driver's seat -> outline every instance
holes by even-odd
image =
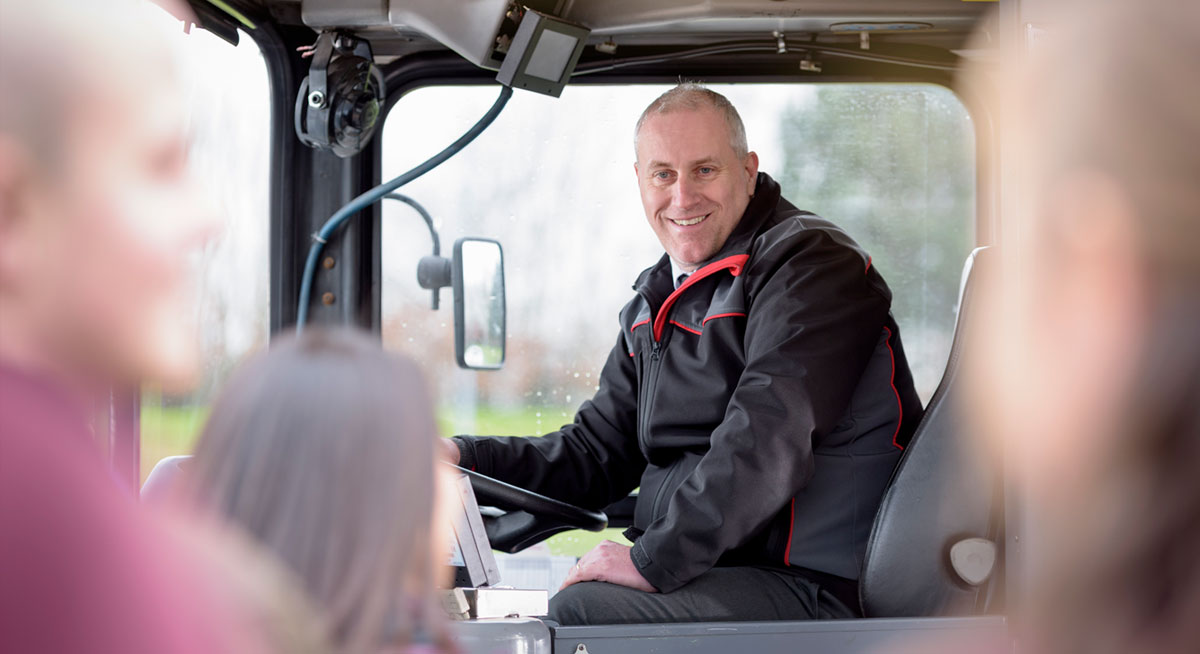
[[[944,375],[894,473],[877,514],[868,544],[860,581],[860,601],[866,617],[907,617],[979,614],[998,609],[1002,532],[1001,489],[998,472],[971,448],[976,444],[964,427],[960,406],[959,378],[964,349],[969,347],[981,278],[997,267],[995,248],[981,247],[972,252],[964,267],[956,327]]]

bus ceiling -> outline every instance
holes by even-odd
[[[762,48],[775,44],[780,51],[798,51],[807,43],[818,56],[839,55],[838,50],[856,50],[918,61],[926,59],[953,61],[950,52],[960,49],[996,2],[953,0],[715,0],[700,3],[689,0],[527,0],[518,4],[505,0],[273,0],[190,0],[198,15],[199,25],[235,42],[238,29],[244,29],[258,17],[282,25],[304,25],[316,31],[341,30],[369,41],[378,65],[421,52],[452,51],[476,66],[498,71],[526,8],[588,29],[587,47],[580,62],[582,68],[616,58],[651,54],[657,49],[757,42]]]

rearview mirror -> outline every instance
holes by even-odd
[[[458,365],[463,368],[492,370],[501,368],[505,358],[506,328],[506,306],[502,248],[499,242],[490,239],[474,238],[461,238],[454,244],[452,277],[455,317],[455,345]]]

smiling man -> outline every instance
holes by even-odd
[[[891,293],[868,256],[844,231],[782,199],[779,185],[759,169],[738,113],[724,96],[694,84],[681,84],[653,101],[635,129],[636,173],[646,216],[667,254],[637,278],[634,298],[622,309],[620,335],[603,371],[598,392],[580,408],[574,423],[541,438],[458,437],[447,456],[487,475],[582,506],[598,509],[640,487],[633,526],[626,533],[633,547],[606,541],[584,556],[551,603],[551,618],[566,624],[839,618],[858,616],[857,581],[865,545],[884,487],[922,412],[890,309]]]

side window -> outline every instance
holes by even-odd
[[[190,110],[192,149],[190,164],[224,218],[221,231],[196,260],[198,308],[195,318],[201,340],[204,367],[198,387],[186,394],[165,394],[157,387],[143,387],[141,417],[141,476],[143,481],[158,460],[166,456],[190,453],[207,414],[207,409],[225,378],[243,356],[267,342],[269,301],[268,289],[269,85],[265,65],[257,46],[244,33],[237,48],[200,29],[184,35],[179,22],[157,8],[163,31],[175,51],[179,76]]]
[[[500,239],[505,249],[509,345],[506,367],[498,372],[467,372],[454,366],[451,292],[445,289],[441,311],[429,311],[429,293],[417,287],[415,271],[418,258],[431,250],[421,219],[407,206],[394,201],[383,208],[383,338],[386,345],[421,359],[438,392],[444,434],[538,435],[570,422],[579,404],[594,393],[600,369],[618,336],[617,313],[632,296],[631,285],[638,273],[661,257],[662,249],[643,215],[633,167],[632,128],[643,107],[669,87],[653,86],[571,86],[559,100],[518,92],[488,131],[452,160],[401,190],[428,207],[441,233],[443,252],[461,235]],[[789,200],[842,226],[868,250],[895,293],[894,308],[922,397],[928,399],[940,379],[952,335],[959,270],[973,243],[975,212],[973,128],[965,108],[948,89],[926,85],[825,85],[743,84],[711,86],[729,97],[743,115],[751,148],[760,154],[760,168],[780,181]],[[385,179],[409,169],[458,137],[492,104],[497,87],[428,87],[408,93],[390,112],[383,133]],[[595,540],[595,535],[571,533],[550,540],[551,553],[581,555]]]
[[[798,206],[815,212],[839,224],[871,254],[872,262],[885,277],[894,294],[893,313],[898,322],[918,392],[928,402],[942,376],[952,339],[959,278],[964,261],[974,243],[975,207],[974,127],[964,106],[948,88],[931,85],[865,85],[833,84],[818,86],[786,104],[777,122],[785,156],[779,176],[786,197]]]

